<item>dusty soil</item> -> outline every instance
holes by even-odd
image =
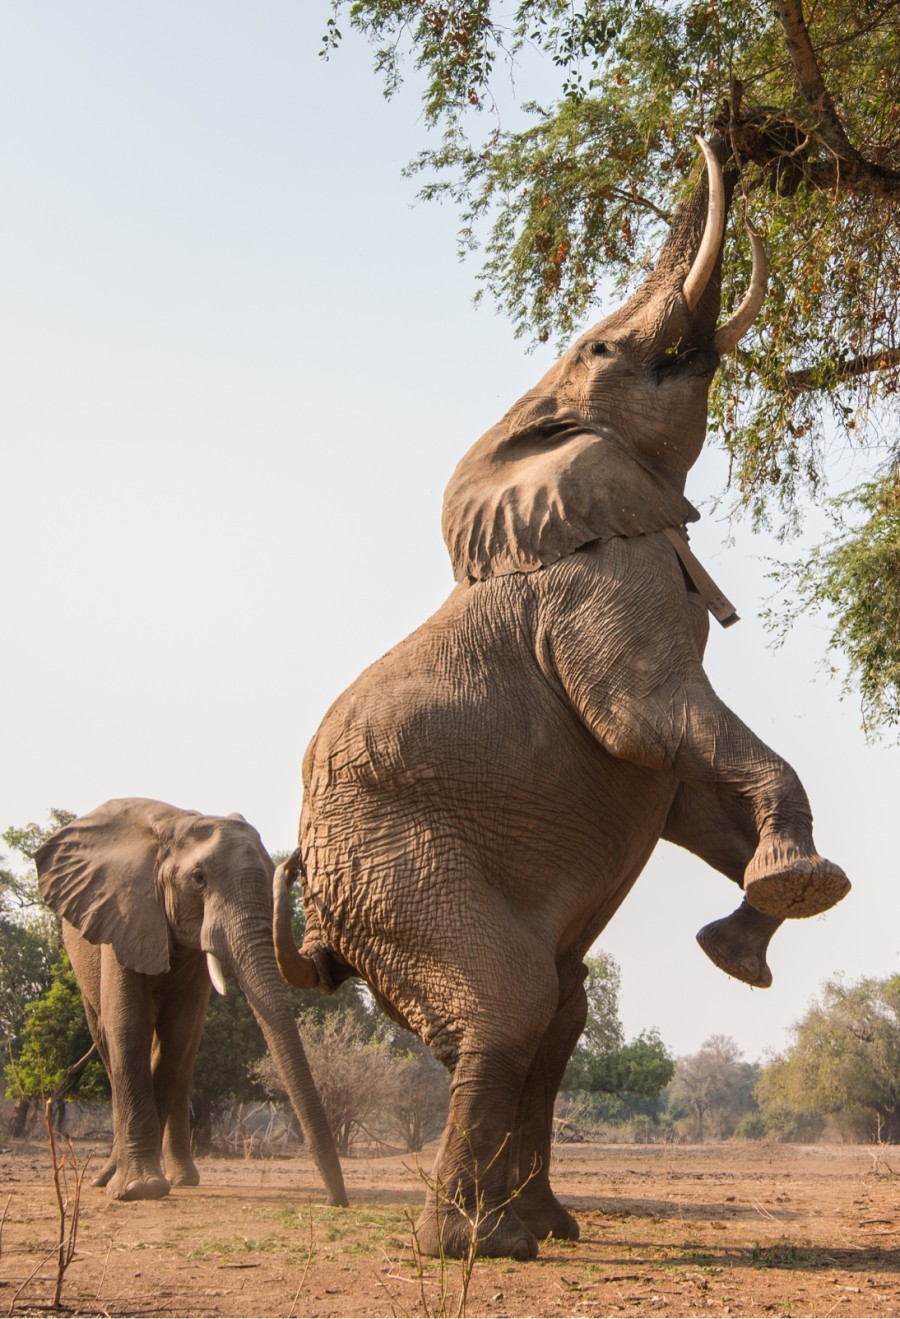
[[[409,1157],[362,1158],[345,1161],[351,1210],[327,1209],[309,1160],[205,1160],[201,1187],[176,1190],[160,1203],[120,1204],[84,1182],[76,1254],[63,1279],[62,1304],[70,1313],[100,1315],[255,1316],[365,1316],[461,1314],[495,1316],[731,1315],[900,1316],[900,1148],[812,1147],[731,1144],[687,1147],[571,1145],[559,1150],[555,1186],[581,1222],[579,1243],[544,1243],[537,1262],[478,1261],[466,1287],[462,1265],[415,1260],[409,1217],[424,1199],[422,1179]],[[54,1297],[58,1216],[47,1151],[38,1145],[9,1145],[0,1152],[0,1315],[46,1313]]]

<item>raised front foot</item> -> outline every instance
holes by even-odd
[[[519,1219],[539,1242],[550,1237],[567,1240],[577,1240],[581,1234],[578,1221],[558,1200],[549,1188],[533,1190],[530,1183],[513,1197],[513,1207]]]
[[[451,1204],[436,1207],[431,1203],[425,1207],[416,1225],[416,1240],[423,1255],[440,1258],[467,1258],[474,1243],[478,1257],[509,1257],[519,1260],[527,1260],[536,1257],[539,1248],[535,1236],[510,1209],[485,1211],[478,1215],[464,1215]]]
[[[796,845],[777,838],[763,839],[744,874],[744,890],[746,899],[752,907],[770,916],[785,918],[813,917],[829,909],[844,897],[850,888],[850,882],[841,868],[813,852],[803,852]]]
[[[766,960],[767,947],[772,936],[782,922],[780,917],[769,916],[753,908],[745,900],[739,908],[730,915],[705,925],[696,936],[701,948],[715,965],[727,974],[753,987],[766,988],[772,984],[772,974]]]

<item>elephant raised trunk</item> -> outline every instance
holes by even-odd
[[[722,159],[728,160],[726,144],[717,134],[710,143],[697,136],[704,158],[706,177],[676,210],[667,239],[652,272],[625,305],[605,322],[608,327],[624,326],[636,321],[654,326],[650,348],[654,354],[669,352],[673,347],[700,348],[711,346],[720,356],[731,350],[748,330],[762,306],[768,274],[761,238],[748,226],[753,253],[753,271],[750,290],[738,309],[719,330],[714,330],[720,308],[720,271],[725,221],[737,175],[728,161],[723,172]],[[689,261],[688,273],[682,277],[682,272]]]

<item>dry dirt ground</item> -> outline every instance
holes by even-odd
[[[900,1316],[900,1148],[731,1144],[699,1146],[564,1146],[557,1155],[556,1184],[562,1198],[579,1216],[583,1235],[578,1243],[545,1242],[536,1262],[478,1261],[467,1284],[460,1263],[416,1262],[409,1219],[424,1199],[424,1182],[409,1157],[357,1158],[345,1162],[351,1210],[325,1208],[313,1168],[307,1158],[203,1161],[201,1187],[176,1190],[162,1202],[121,1204],[84,1182],[76,1253],[63,1279],[62,1304],[69,1313],[90,1315],[261,1316],[381,1316],[400,1315],[571,1316],[668,1315]],[[45,1148],[10,1143],[0,1151],[0,1314],[45,1314],[51,1308],[56,1272],[57,1207]],[[77,1143],[79,1161],[89,1151]]]

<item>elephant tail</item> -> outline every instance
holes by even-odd
[[[336,987],[327,971],[328,958],[324,949],[321,957],[307,955],[297,948],[292,927],[292,906],[288,888],[304,871],[299,847],[276,868],[273,881],[274,912],[273,919],[273,931],[276,959],[279,971],[286,982],[298,988],[315,989],[327,994],[332,993]]]

